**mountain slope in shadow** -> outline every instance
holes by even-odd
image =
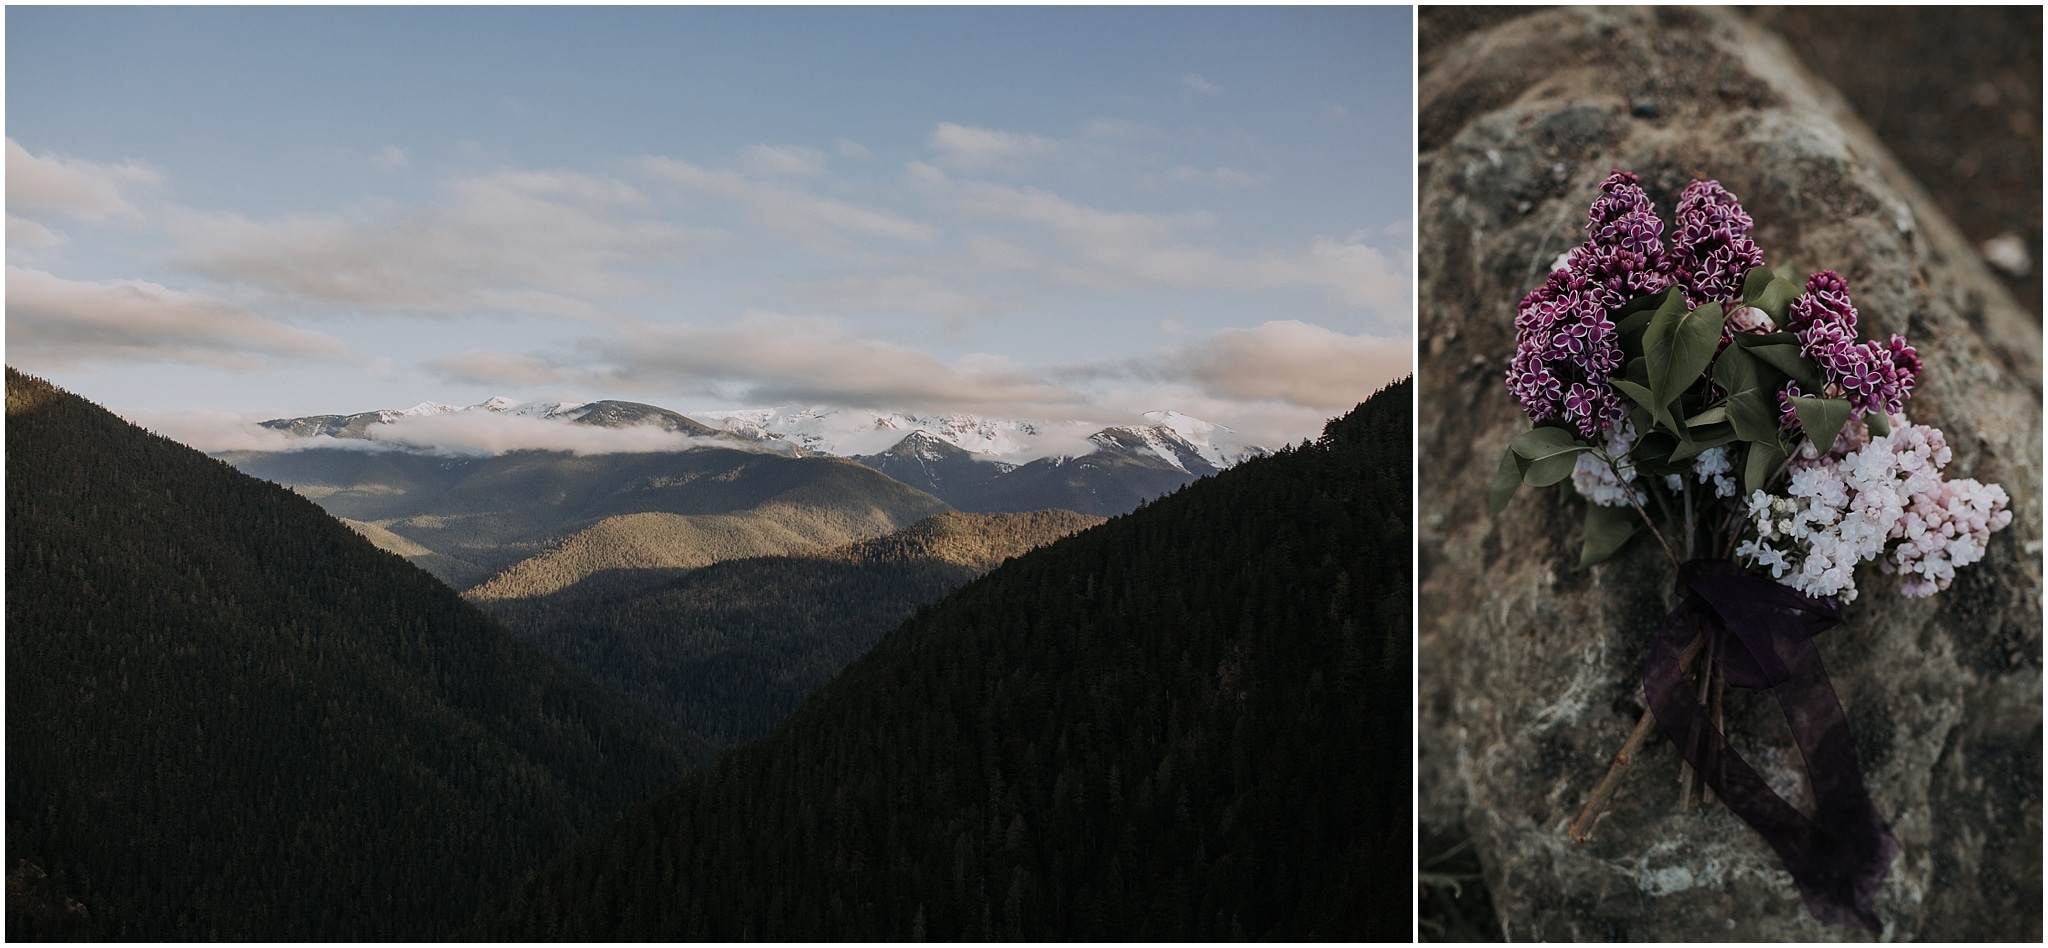
[[[481,900],[708,757],[706,746],[508,633],[434,578],[349,530],[306,499],[122,421],[94,404],[8,369],[6,626],[7,862],[39,896],[8,901],[9,939],[170,940],[413,940],[443,938]]]
[[[920,611],[819,691],[769,737],[735,750],[591,838],[484,910],[464,936],[483,939],[650,940],[1407,940],[1411,913],[1411,642],[1412,379],[1388,387],[1307,445],[1243,463],[1114,520],[1016,558]]]

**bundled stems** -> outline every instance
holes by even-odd
[[[1696,779],[1699,775],[1695,774],[1689,763],[1681,759],[1679,777],[1681,792],[1678,812],[1682,814],[1692,810],[1692,791],[1695,781],[1702,785],[1702,799],[1704,804],[1707,791],[1703,779]],[[1696,693],[1698,699],[1704,707],[1708,699],[1709,684],[1715,666],[1710,653],[1699,673]]]
[[[1626,486],[1623,480],[1623,493],[1663,549],[1673,566],[1675,572],[1681,565],[1672,548],[1642,505],[1636,498],[1634,490]],[[1610,469],[1615,470],[1617,481],[1621,480],[1612,458],[1606,458]]]
[[[1725,688],[1725,677],[1721,665],[1710,656],[1708,662],[1708,668],[1712,678],[1710,704],[1710,709],[1716,730],[1725,735],[1726,731],[1723,710],[1723,696]],[[1705,803],[1712,804],[1715,798],[1712,788],[1708,787],[1703,793]]]
[[[1654,713],[1647,708],[1621,749],[1617,752],[1609,769],[1593,790],[1582,810],[1568,829],[1568,835],[1574,842],[1584,842],[1589,839],[1592,828],[1602,814],[1602,809],[1615,791],[1621,771],[1637,752],[1649,732],[1654,721]],[[1679,658],[1681,668],[1688,667],[1704,646],[1704,635],[1688,645]]]

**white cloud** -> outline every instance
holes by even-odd
[[[1166,132],[1158,128],[1123,119],[1098,119],[1087,122],[1082,128],[1082,136],[1107,142],[1121,143],[1162,140],[1169,137]]]
[[[1198,74],[1191,72],[1182,74],[1181,81],[1182,85],[1192,91],[1207,95],[1214,95],[1223,92],[1222,88],[1210,82]]]
[[[938,235],[936,229],[899,215],[781,186],[759,184],[730,170],[714,170],[664,157],[641,159],[639,169],[653,180],[699,194],[735,201],[760,227],[815,245],[840,245],[850,236],[869,236],[916,242],[928,241]]]
[[[395,171],[409,166],[409,158],[405,151],[394,145],[387,144],[376,154],[371,159],[372,164],[383,171]]]
[[[431,366],[447,377],[467,381],[524,386],[544,384],[563,381],[574,373],[543,360],[532,357],[485,350],[469,350],[434,362]]]
[[[271,320],[213,297],[132,279],[100,283],[65,280],[44,271],[8,266],[6,300],[8,359],[23,368],[68,369],[90,363],[125,362],[185,362],[245,371],[260,369],[266,359],[278,357],[342,358],[345,348],[333,337]]]
[[[1163,381],[1185,381],[1214,397],[1238,400],[1273,400],[1320,411],[1349,409],[1391,380],[1413,372],[1413,339],[1344,334],[1295,320],[1269,321],[1254,329],[1224,329],[1193,346],[1168,352],[1153,373]]]
[[[133,161],[112,165],[52,155],[35,156],[10,137],[6,141],[6,197],[9,213],[59,212],[83,221],[98,222],[113,218],[140,219],[142,213],[127,199],[126,192],[153,187],[163,182],[162,172],[144,163]]]
[[[1020,173],[1035,163],[1059,153],[1060,147],[1056,141],[1034,135],[941,122],[931,134],[928,143],[940,153],[937,160],[942,165],[960,170],[986,170]]]
[[[825,171],[826,156],[817,150],[801,146],[774,146],[755,144],[742,149],[740,163],[755,174],[778,176],[815,176]]]
[[[368,449],[389,449],[366,442],[343,443],[345,439],[305,439],[260,426],[259,421],[276,416],[205,409],[175,410],[125,409],[111,409],[122,418],[172,440],[205,452],[246,451],[288,451],[316,447],[358,447]]]
[[[1314,288],[1343,305],[1406,317],[1410,283],[1406,255],[1392,258],[1357,241],[1318,237],[1293,252],[1269,251],[1256,256],[1236,256],[1185,241],[1188,232],[1211,227],[1216,219],[1204,212],[1167,215],[1103,210],[1067,199],[1046,190],[979,181],[955,180],[933,165],[914,163],[907,179],[933,200],[973,219],[1032,224],[1054,239],[1065,254],[1039,252],[996,238],[1013,265],[1056,281],[1095,288],[1116,289],[1148,284],[1180,289],[1213,288],[1244,290],[1287,287]],[[996,258],[980,254],[985,263]]]
[[[10,214],[6,216],[6,238],[10,251],[22,248],[50,248],[60,246],[67,242],[66,238],[52,231],[40,223]]]
[[[1175,184],[1202,187],[1243,188],[1259,187],[1270,180],[1270,175],[1226,167],[1199,169],[1189,166],[1179,166],[1167,172],[1164,176],[1165,181]]]
[[[374,441],[436,453],[495,455],[517,450],[544,450],[588,454],[666,452],[707,445],[731,448],[744,446],[726,439],[695,438],[650,425],[616,428],[476,410],[444,414],[411,416],[368,429]]]
[[[859,335],[839,319],[755,313],[724,326],[638,325],[616,336],[586,341],[571,353],[548,359],[474,351],[433,365],[447,377],[464,382],[494,385],[572,382],[592,389],[685,395],[748,404],[802,403],[924,411],[971,411],[1020,417],[1062,415],[1088,402],[1081,392],[1052,384],[1003,357],[973,354],[947,363],[914,348]]]
[[[862,160],[872,160],[874,156],[871,150],[859,143],[845,138],[835,139],[835,149],[841,156]]]
[[[206,452],[243,451],[285,452],[318,449],[373,451],[405,450],[454,455],[495,455],[518,450],[545,450],[584,454],[672,452],[704,446],[747,449],[747,444],[724,439],[697,438],[651,426],[615,428],[476,410],[438,415],[410,416],[370,428],[371,439],[295,436],[259,424],[272,416],[211,410],[155,411],[119,410],[120,416],[169,438]]]
[[[420,311],[513,310],[576,316],[592,314],[590,301],[645,293],[646,285],[626,271],[634,265],[671,261],[708,242],[706,236],[651,218],[646,197],[624,182],[569,172],[502,171],[448,182],[441,203],[411,208],[377,207],[346,216],[310,217],[261,222],[235,214],[180,213],[171,218],[168,229],[180,245],[173,258],[194,271],[225,282],[255,287],[290,299]]]
[[[969,292],[946,280],[934,276],[907,274],[890,276],[856,276],[830,282],[806,285],[798,288],[801,295],[834,312],[860,312],[925,315],[951,319],[990,315],[1003,311],[1005,306],[985,293]]]

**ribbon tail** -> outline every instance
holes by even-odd
[[[1806,598],[1773,583],[1744,574],[1724,561],[1695,561],[1680,573],[1689,595],[1663,620],[1642,669],[1645,696],[1661,730],[1730,809],[1757,830],[1781,857],[1815,919],[1880,931],[1874,908],[1876,893],[1898,851],[1897,841],[1868,797],[1846,720],[1810,638],[1836,620],[1833,604]],[[1680,660],[1684,649],[1700,636],[1707,636],[1707,653],[1722,661],[1730,685],[1774,690],[1807,764],[1816,802],[1816,816],[1810,819],[1786,801],[1728,744],[1686,682]]]

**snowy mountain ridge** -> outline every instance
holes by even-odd
[[[470,406],[454,406],[428,401],[403,409],[388,409],[345,415],[321,415],[265,421],[262,426],[307,437],[371,438],[368,427],[433,416],[459,416],[474,412],[551,421],[603,423],[613,427],[658,421],[651,413],[669,416],[669,427],[686,422],[702,423],[708,430],[762,444],[789,453],[855,457],[876,455],[913,439],[907,447],[928,460],[940,459],[934,444],[941,443],[1009,467],[1039,458],[1071,458],[1109,448],[1151,455],[1173,468],[1191,474],[1219,470],[1269,452],[1244,441],[1232,429],[1173,411],[1147,411],[1142,417],[1150,423],[1099,428],[1082,421],[1046,422],[985,417],[964,413],[924,414],[824,407],[739,409],[677,413],[635,403],[534,401],[521,403],[500,395]]]

